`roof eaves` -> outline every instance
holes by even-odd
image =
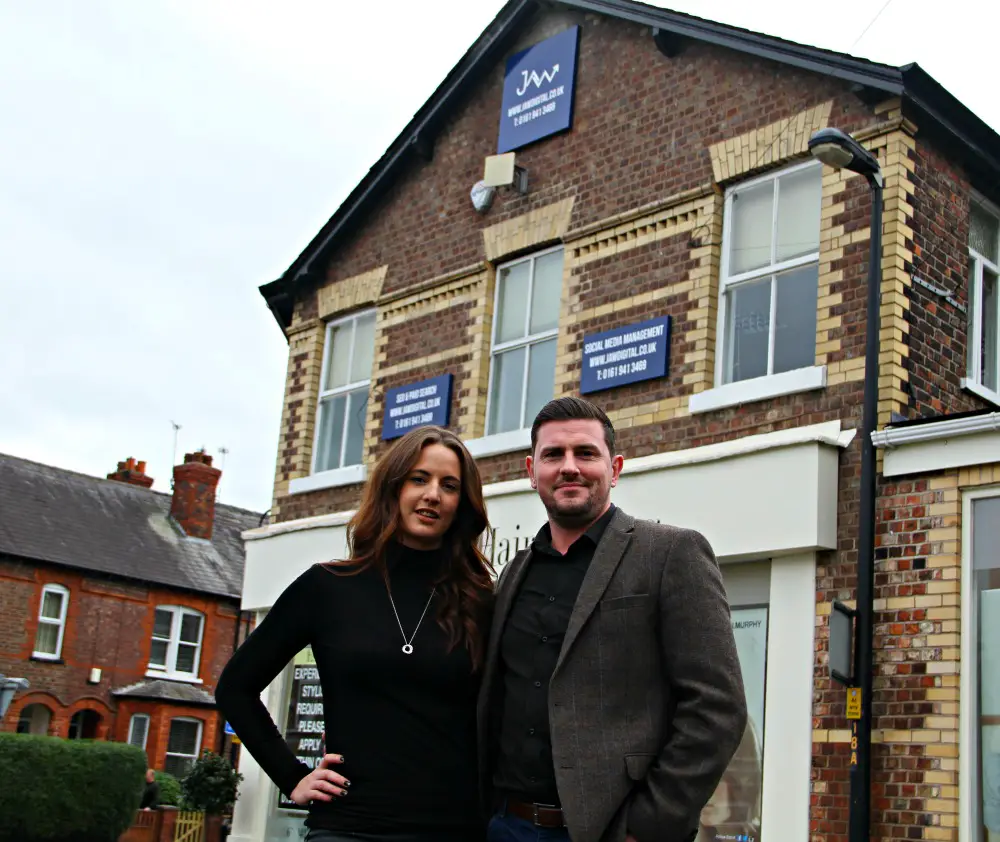
[[[894,95],[902,93],[903,87],[901,74],[898,68],[852,57],[844,54],[805,45],[700,18],[650,6],[630,0],[560,0],[567,5],[581,9],[667,30],[677,35],[727,48],[836,78]]]

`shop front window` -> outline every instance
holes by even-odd
[[[1000,496],[975,499],[971,502],[972,520],[972,586],[970,595],[974,602],[965,608],[972,611],[975,640],[974,658],[975,682],[972,692],[974,709],[971,725],[971,735],[975,745],[978,770],[974,771],[972,809],[975,842],[1000,842]]]
[[[761,825],[764,731],[765,688],[770,579],[770,562],[756,562],[723,566],[723,574],[731,607],[731,616],[748,706],[748,725],[736,752],[713,795],[701,814],[697,842],[717,842],[722,839],[737,842],[759,842]]]

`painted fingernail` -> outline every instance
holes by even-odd
[[[351,782],[349,780],[345,780],[344,783],[344,787],[349,787],[351,786]]]

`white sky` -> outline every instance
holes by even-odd
[[[0,451],[101,476],[129,456],[147,460],[158,490],[168,489],[173,443],[172,419],[181,424],[177,454],[203,446],[220,461],[219,448],[228,448],[221,487],[222,501],[263,511],[270,506],[287,346],[256,288],[280,275],[371,166],[501,7],[501,0],[383,0],[379,3],[239,0],[0,0]],[[994,128],[1000,129],[995,60],[1000,5],[968,1],[893,0],[851,50],[885,0],[843,0],[838,4],[667,0],[656,5],[896,65],[916,61]],[[820,18],[832,9],[841,9],[842,20]]]

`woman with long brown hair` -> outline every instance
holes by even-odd
[[[378,461],[363,492],[360,506],[348,525],[348,559],[311,567],[289,586],[224,669],[216,693],[217,704],[245,746],[273,782],[295,803],[308,808],[309,842],[339,842],[350,839],[374,842],[468,842],[484,835],[476,788],[475,724],[476,698],[492,604],[492,570],[478,543],[488,525],[478,467],[456,435],[440,427],[422,427],[403,436]],[[337,749],[312,770],[294,757],[259,698],[264,689],[305,646],[311,646],[322,684],[326,744]]]

